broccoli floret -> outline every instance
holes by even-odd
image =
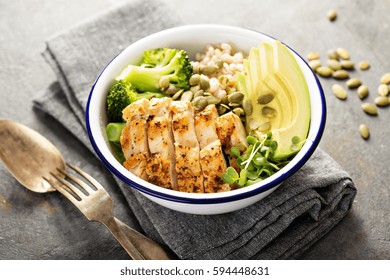
[[[193,70],[187,53],[183,50],[164,48],[160,48],[160,49],[146,50],[143,55],[143,56],[140,66],[131,65],[127,66],[118,77],[117,80],[122,80],[133,85],[139,92],[144,92],[148,91],[153,92],[162,92],[169,82],[178,88],[186,90],[189,89],[189,79]],[[160,82],[162,78],[168,82],[161,85]]]
[[[126,160],[121,147],[120,141],[121,133],[126,123],[122,122],[117,122],[119,123],[109,123],[106,127],[106,131],[107,139],[113,144],[112,148],[118,160],[122,163]]]
[[[107,103],[107,114],[110,122],[119,122],[123,121],[122,114],[123,109],[127,107],[131,103],[143,98],[150,99],[154,97],[165,97],[166,95],[159,92],[146,92],[140,93],[135,90],[131,83],[126,82],[121,80],[114,83],[111,87],[108,94],[106,99]]]

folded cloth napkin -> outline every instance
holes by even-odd
[[[166,245],[181,259],[293,259],[297,258],[332,228],[348,213],[357,192],[350,177],[339,165],[322,150],[318,149],[313,156],[297,174],[291,177],[269,196],[257,203],[244,209],[227,214],[203,216],[182,213],[165,208],[150,201],[138,192],[120,181],[115,180],[129,203],[128,211],[132,211],[146,234],[151,238]],[[85,144],[87,148],[92,150],[85,129],[84,117],[86,101],[92,84],[103,67],[109,62],[112,57],[129,44],[142,37],[163,29],[183,24],[169,9],[160,2],[140,0],[113,9],[49,39],[44,55],[58,77],[58,81],[52,85],[39,97],[34,100],[35,107],[52,116]]]

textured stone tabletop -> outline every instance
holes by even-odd
[[[350,50],[352,61],[368,60],[372,66],[368,71],[354,70],[352,76],[361,78],[371,91],[366,102],[372,102],[377,95],[377,89],[381,75],[390,71],[390,17],[388,11],[390,4],[388,0],[338,1],[313,1],[305,0],[293,1],[249,0],[235,1],[231,0],[217,1],[163,0],[165,4],[177,10],[186,23],[214,23],[236,25],[257,30],[279,39],[289,45],[303,56],[312,51],[318,51],[324,63],[328,49],[340,47]],[[331,92],[332,84],[345,82],[321,78],[321,83],[325,92],[328,109],[328,117],[325,131],[320,147],[330,154],[351,176],[358,190],[352,210],[342,221],[304,255],[303,259],[390,259],[390,253],[390,107],[379,109],[379,116],[369,117],[360,108],[362,101],[356,96],[356,90],[348,90],[348,98],[344,101],[337,99]],[[40,0],[30,1],[16,0],[12,1],[1,1],[0,18],[0,117],[19,121],[35,129],[54,142],[65,155],[72,154],[81,168],[88,172],[105,169],[100,162],[85,150],[77,139],[72,138],[62,127],[56,126],[48,118],[32,108],[32,99],[49,86],[55,79],[53,72],[41,56],[47,38],[117,4],[116,0],[52,0]],[[96,223],[90,223],[73,207],[58,194],[36,194],[25,189],[15,181],[2,164],[0,164],[0,259],[128,259],[127,255],[104,227]],[[371,136],[367,142],[360,137],[358,127],[362,122],[370,126]],[[124,199],[119,191],[113,195],[117,207],[125,207]],[[327,11],[334,8],[339,15],[333,23],[328,20]],[[128,222],[131,216],[120,216],[123,221]],[[113,183],[109,180],[102,185]]]

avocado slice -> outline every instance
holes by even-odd
[[[250,102],[253,109],[253,113],[246,116],[246,129],[248,133],[261,137],[271,130],[273,140],[277,141],[278,145],[274,155],[274,159],[285,158],[294,154],[300,149],[308,135],[310,123],[310,99],[308,87],[302,71],[299,66],[295,58],[289,49],[278,40],[271,44],[263,42],[256,48],[252,48],[246,61],[244,61],[244,73],[238,75],[237,79],[239,88],[245,95],[244,103]]]

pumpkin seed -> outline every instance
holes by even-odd
[[[388,97],[383,96],[379,96],[375,98],[374,103],[378,106],[382,107],[390,105],[390,98]]]
[[[219,104],[221,101],[222,100],[212,95],[208,95],[210,96],[206,96],[206,101],[207,99],[208,104]]]
[[[200,76],[199,74],[195,74],[191,76],[189,80],[189,82],[190,86],[194,86],[199,84],[200,80]]]
[[[240,92],[235,92],[229,95],[228,96],[228,100],[229,102],[238,103],[242,101],[244,97],[244,94]]]
[[[332,75],[333,71],[331,68],[325,66],[321,66],[316,69],[316,71],[320,76],[325,77],[330,77]]]
[[[170,78],[167,76],[163,76],[159,81],[159,87],[163,90],[164,90],[169,87],[170,83]]]
[[[341,63],[340,64],[343,69],[349,70],[353,70],[355,66],[354,62],[353,62],[349,60],[343,60],[339,62]]]
[[[343,59],[344,60],[348,60],[350,59],[350,55],[348,51],[346,49],[342,48],[337,48],[336,51],[339,57]]]
[[[311,51],[313,52],[309,52],[307,55],[307,59],[310,61],[311,60],[315,60],[320,58],[320,54],[318,52],[314,51]]]
[[[181,89],[172,84],[169,84],[168,88],[165,91],[166,94],[168,94],[172,95],[176,93]]]
[[[201,96],[204,96],[204,91],[202,90],[200,90],[195,93],[194,94],[194,98]]]
[[[390,73],[387,73],[383,75],[382,76],[380,80],[381,83],[384,84],[389,84],[390,82]]]
[[[339,58],[338,54],[337,54],[336,50],[332,49],[327,52],[329,59],[331,59],[338,60]]]
[[[362,85],[357,89],[357,93],[360,99],[363,99],[367,97],[369,92],[369,90],[367,86],[366,85]]]
[[[198,85],[190,87],[190,90],[194,93],[195,93],[200,90],[200,86]]]
[[[193,73],[195,74],[199,74],[200,72],[200,67],[199,63],[197,63],[193,65]]]
[[[229,103],[228,99],[228,95],[226,95],[222,98],[221,103],[222,103],[226,105],[230,104]]]
[[[241,104],[239,103],[233,102],[229,102],[228,106],[231,107],[236,108],[237,107],[241,107]]]
[[[262,104],[262,105],[266,104],[270,102],[274,99],[275,94],[272,92],[266,92],[262,94],[258,97],[257,102],[259,103],[257,104]]]
[[[368,139],[370,134],[369,131],[369,129],[367,125],[363,124],[362,123],[359,127],[359,131],[362,138],[364,139]]]
[[[329,59],[328,61],[328,65],[332,70],[336,71],[341,69],[342,68],[340,62],[338,60],[334,59]]]
[[[222,106],[218,106],[218,110],[217,108],[218,112],[219,116],[220,115],[224,114],[227,110],[226,107]]]
[[[332,87],[332,90],[335,96],[340,99],[343,100],[345,100],[347,97],[347,93],[346,91],[342,86],[338,84],[334,84]]]
[[[231,111],[236,114],[238,116],[244,115],[244,110],[241,108],[236,108]]]
[[[327,16],[329,20],[329,21],[333,22],[332,21],[336,20],[337,16],[337,12],[336,11],[332,9],[333,10],[329,10],[327,14]]]
[[[218,78],[218,82],[219,81],[221,85],[226,86],[227,86],[230,80],[228,77],[229,76],[224,75],[220,75]]]
[[[266,106],[262,108],[262,115],[265,117],[269,118],[273,118],[277,116],[277,111],[273,108]]]
[[[271,126],[270,122],[265,122],[261,124],[260,125],[257,129],[261,132],[265,132],[269,130],[271,127]]]
[[[243,108],[246,115],[249,116],[251,115],[253,111],[253,107],[251,101],[248,99],[246,99],[243,103]]]
[[[370,65],[368,61],[360,61],[358,65],[361,70],[368,70],[370,67]]]
[[[176,100],[183,94],[184,90],[179,90],[179,91],[175,93],[172,97],[172,100]]]
[[[370,115],[377,115],[378,113],[377,109],[373,104],[369,103],[363,103],[361,106],[361,107],[365,113],[369,114]]]
[[[349,73],[345,70],[338,70],[334,72],[333,71],[332,77],[339,80],[344,79],[350,78],[349,77]]]
[[[321,66],[321,64],[320,60],[311,60],[310,62],[309,60],[309,65],[312,70],[315,71],[316,71],[317,68]]]
[[[200,80],[199,84],[201,89],[205,91],[209,90],[210,89],[210,85],[209,78],[206,76],[202,74],[200,76]]]
[[[185,101],[191,101],[193,97],[194,93],[191,91],[186,91],[181,95],[180,100]]]
[[[208,76],[213,74],[218,71],[218,66],[216,65],[206,65],[208,66],[201,67],[200,72],[201,70],[201,73]]]
[[[206,97],[202,96],[199,96],[195,98],[194,99],[192,102],[193,107],[197,110],[203,110],[208,104]]]
[[[359,87],[362,83],[360,79],[358,78],[353,78],[349,79],[346,83],[346,85],[350,88],[355,88]]]
[[[389,91],[389,89],[387,85],[386,84],[382,84],[378,86],[378,94],[381,96],[386,97],[388,95]]]

